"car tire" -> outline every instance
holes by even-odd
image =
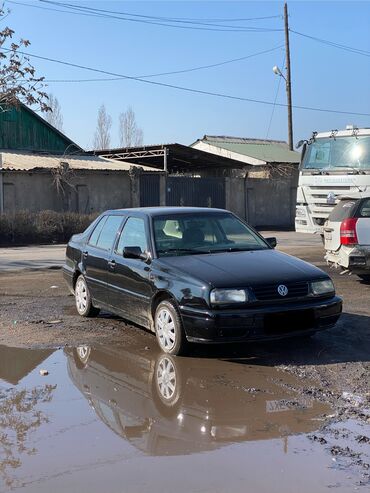
[[[78,314],[84,317],[94,317],[98,315],[100,310],[93,306],[91,296],[85,279],[83,275],[80,275],[77,279],[74,290],[75,294],[75,301],[76,307]]]
[[[168,354],[175,355],[185,354],[187,347],[187,342],[181,318],[178,310],[174,302],[170,300],[165,300],[160,302],[156,309],[154,318],[155,330],[158,343],[162,351]]]

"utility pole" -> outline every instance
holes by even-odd
[[[292,110],[292,106],[291,83],[291,75],[290,54],[289,35],[288,12],[288,7],[285,1],[284,8],[284,16],[285,38],[286,60],[286,88],[287,98],[288,120],[288,141],[289,149],[293,151],[293,133]]]

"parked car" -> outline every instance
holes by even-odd
[[[306,335],[334,326],[341,312],[342,302],[335,294],[334,285],[327,274],[313,265],[275,250],[276,238],[264,238],[232,213],[221,209],[158,207],[107,211],[95,220],[84,233],[73,236],[67,246],[64,276],[75,297],[78,314],[85,316],[94,316],[102,309],[112,312],[155,332],[159,344],[163,351],[172,354],[184,353],[189,342],[206,343],[218,343],[279,338],[297,335]]]
[[[342,196],[330,215],[324,226],[324,243],[326,251],[325,258],[330,265],[341,267],[344,270],[357,274],[364,279],[370,280],[370,195],[364,197],[363,194],[358,193],[346,196]]]

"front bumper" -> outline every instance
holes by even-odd
[[[262,306],[239,309],[203,310],[182,306],[180,308],[187,340],[191,342],[206,343],[215,343],[262,340],[276,339],[312,333],[329,328],[335,325],[342,311],[342,299],[335,296],[328,299],[284,304],[272,304],[268,306]]]

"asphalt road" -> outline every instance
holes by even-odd
[[[33,269],[58,268],[63,265],[65,252],[65,245],[44,245],[40,246],[28,246],[20,247],[0,248],[0,271],[9,271],[23,269]],[[321,245],[321,240],[318,236],[293,232],[269,231],[263,231],[262,234],[266,237],[276,236],[278,240],[278,248],[290,253],[294,251],[296,253],[302,248],[317,247]]]
[[[13,247],[5,248],[0,248],[0,271],[9,271],[23,269],[34,269],[57,268],[62,266],[64,261],[65,245],[40,245],[36,246]]]

